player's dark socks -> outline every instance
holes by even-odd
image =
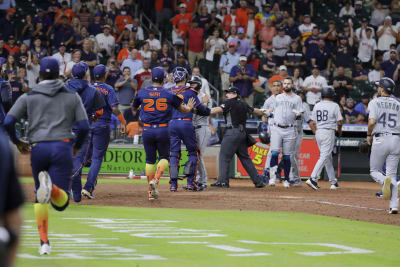
[[[291,166],[290,156],[288,155],[284,155],[282,160],[284,165],[284,170],[285,180],[289,181],[290,172]]]

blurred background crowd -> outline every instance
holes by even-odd
[[[93,79],[93,67],[100,63],[109,66],[107,81],[117,91],[122,110],[128,108],[136,92],[151,83],[151,67],[162,66],[170,73],[177,65],[186,68],[189,73],[203,77],[203,82],[210,94],[215,106],[223,99],[222,91],[232,84],[239,88],[243,98],[253,107],[261,107],[270,92],[269,88],[273,81],[292,76],[297,88],[306,92],[306,102],[312,107],[320,98],[320,88],[328,85],[335,88],[337,101],[343,109],[347,123],[362,124],[367,122],[367,106],[374,93],[374,82],[383,77],[390,77],[399,85],[400,1],[392,0],[326,1],[298,0],[293,1],[245,0],[74,0],[64,1],[52,0],[1,0],[0,5],[0,57],[7,59],[2,66],[3,79],[9,81],[12,87],[14,101],[38,82],[40,58],[51,55],[60,60],[60,75],[65,79],[71,78],[72,65],[83,60],[90,66],[89,74]],[[171,80],[166,86],[173,84]]]

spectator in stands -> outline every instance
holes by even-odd
[[[256,19],[261,20],[263,19],[267,20],[271,20],[269,21],[274,22],[276,21],[276,17],[275,16],[271,11],[272,7],[270,3],[266,2],[266,3],[262,5],[262,11],[256,14]]]
[[[124,5],[121,9],[119,13],[116,17],[115,20],[115,24],[118,31],[120,33],[124,30],[125,26],[129,24],[132,24],[132,16],[129,14],[127,12],[128,7]]]
[[[13,55],[8,55],[6,59],[6,63],[2,65],[3,73],[5,73],[7,75],[9,71],[14,70],[16,74],[16,72],[18,68],[16,63],[15,58]]]
[[[81,31],[81,24],[79,18],[75,17],[74,17],[71,22],[71,27],[73,28],[74,32],[74,34],[79,34]]]
[[[101,21],[101,12],[96,12],[94,15],[94,20],[93,22],[89,24],[88,29],[90,35],[97,36],[97,35],[102,33],[103,31],[103,25],[104,25]]]
[[[120,78],[121,74],[121,70],[119,68],[115,58],[110,58],[107,63],[107,65],[109,69],[107,73],[106,83],[113,87],[114,89],[116,81]]]
[[[192,76],[195,76],[200,78],[202,82],[202,88],[201,86],[200,92],[201,92],[208,95],[209,96],[211,96],[209,84],[209,82],[202,76],[200,72],[200,68],[198,67],[194,67],[193,69]]]
[[[340,12],[339,13],[339,17],[344,17],[342,16],[349,17],[354,17],[355,15],[355,11],[354,7],[351,6],[351,1],[346,1],[345,6],[341,8]]]
[[[287,50],[284,60],[284,65],[288,67],[288,71],[289,75],[293,75],[293,70],[296,68],[302,67],[306,65],[307,64],[304,55],[299,47],[299,46],[298,42],[294,40],[290,44],[290,48],[288,52]]]
[[[232,41],[236,45],[239,40],[239,38],[237,32],[237,28],[236,26],[232,26],[230,29],[230,30],[229,34],[228,32],[227,43],[232,43]]]
[[[337,76],[335,76],[332,80],[332,84],[336,94],[336,100],[339,100],[343,95],[347,97],[349,96],[349,90],[350,92],[353,88],[353,80],[348,77],[344,75],[344,67],[342,66],[338,66],[337,69]]]
[[[268,20],[264,18],[261,21],[261,29],[259,33],[259,39],[261,42],[261,46],[262,50],[272,49],[272,40],[273,38],[276,34],[276,30],[271,20]]]
[[[81,60],[88,64],[91,77],[92,79],[93,77],[93,70],[94,68],[97,64],[97,57],[96,55],[91,48],[91,41],[88,39],[84,39],[81,52]]]
[[[32,16],[29,14],[25,16],[25,22],[24,26],[20,35],[23,43],[25,43],[28,47],[31,45],[32,33],[34,32],[35,28],[32,20]]]
[[[150,46],[148,42],[144,42],[141,51],[140,49],[140,54],[142,59],[148,59],[150,60],[152,53],[150,49]]]
[[[131,31],[136,32],[136,40],[144,41],[144,36],[143,29],[140,24],[140,22],[138,18],[133,18],[132,24],[128,24],[127,26]]]
[[[362,67],[362,63],[360,60],[356,60],[355,64],[354,69],[352,72],[352,76],[354,81],[367,81],[368,79],[368,72]]]
[[[285,34],[285,29],[282,27],[278,29],[278,35],[274,36],[272,40],[272,44],[274,53],[274,57],[276,62],[278,65],[282,65],[284,61],[285,56],[289,48],[291,41],[291,37]]]
[[[397,32],[397,28],[393,25],[392,24],[392,20],[390,16],[386,16],[383,25],[379,26],[377,33],[378,41],[377,47],[381,52],[382,53],[385,51],[390,49],[390,45],[394,43],[396,43]]]
[[[150,69],[154,69],[153,68],[161,65],[160,61],[158,59],[158,53],[156,51],[152,51],[152,54],[150,60]]]
[[[355,8],[354,12],[355,10],[356,17],[366,19],[367,15],[368,17],[368,12],[367,14],[366,9],[363,8],[363,1],[359,0],[357,1],[355,1],[354,10]]]
[[[162,47],[162,49],[159,55],[159,59],[160,63],[166,62],[169,64],[170,68],[171,71],[173,66],[174,65],[175,59],[174,55],[169,51],[169,47],[167,43],[164,43]]]
[[[348,124],[362,124],[364,120],[364,118],[363,114],[360,113],[354,109],[354,100],[351,98],[347,98],[346,100],[346,104],[344,108],[344,113],[345,123]]]
[[[298,28],[301,35],[301,42],[304,43],[308,37],[310,37],[314,28],[317,26],[313,23],[311,21],[310,15],[306,14],[308,15],[304,15],[303,20],[303,24],[301,24]]]
[[[15,103],[18,98],[26,92],[27,92],[28,88],[26,84],[24,84],[24,80],[22,83],[21,80],[17,78],[17,71],[15,70],[9,70],[8,73],[8,82],[9,82],[11,86],[12,96],[12,105]]]
[[[71,54],[66,52],[66,46],[64,43],[60,43],[58,48],[58,52],[53,55],[59,62],[60,64],[60,71],[59,75],[65,77],[65,70],[67,63],[71,61]]]
[[[195,0],[179,0],[179,2],[183,3],[187,3],[185,4],[185,8],[187,7],[186,13],[187,12],[192,14],[198,10],[199,2],[201,1]],[[182,4],[180,4],[179,6],[180,8]]]
[[[68,24],[71,24],[71,21],[75,16],[74,12],[69,8],[68,3],[67,1],[62,1],[61,4],[61,9],[58,9],[55,16],[55,23],[59,23],[59,19],[60,21],[64,16],[68,18],[67,19]]]
[[[103,33],[98,34],[95,38],[96,42],[97,49],[95,50],[100,54],[99,56],[103,59],[101,60],[106,62],[109,57],[110,57],[114,54],[115,46],[115,40],[114,38],[111,34],[111,26],[107,24],[103,26]]]
[[[369,72],[368,75],[368,80],[370,83],[374,83],[379,81],[381,79],[380,62],[375,60],[374,69]]]
[[[319,41],[320,39],[319,34],[320,36],[319,30],[317,26],[315,26],[312,30],[312,32],[310,36],[305,40],[303,48],[303,54],[304,54],[308,64],[312,64],[311,61],[311,59],[315,57],[315,55],[319,49]]]
[[[364,39],[367,38],[367,29],[369,29],[371,30],[370,37],[373,39],[375,39],[375,32],[372,27],[368,27],[368,22],[367,18],[362,18],[361,22],[361,26],[360,27],[356,29],[355,33],[355,37],[358,42],[360,42]]]
[[[48,13],[44,10],[40,8],[39,8],[37,13],[35,17],[33,19],[33,23],[36,24],[35,31],[37,28],[38,24],[42,24],[40,25],[45,33],[46,32],[47,32],[53,22],[53,20],[49,13]]]
[[[268,79],[273,76],[276,70],[277,64],[274,58],[273,57],[273,53],[272,49],[266,49],[261,60],[261,64],[262,64],[260,72],[260,76],[263,78],[266,78],[262,81],[260,80],[261,85],[262,84]]]
[[[242,27],[238,29],[238,36],[239,38],[236,44],[236,52],[242,55],[249,56],[251,52],[251,45],[249,41],[249,40],[246,39],[246,35],[244,29]],[[232,39],[231,42],[234,42]]]
[[[219,88],[218,72],[217,72],[222,54],[225,52],[226,42],[220,36],[219,30],[215,29],[212,35],[208,37],[205,43],[205,47],[206,51],[205,59],[207,64],[206,69],[207,71],[206,76],[210,82]]]
[[[75,46],[74,44],[75,49],[81,49],[83,44],[84,40],[90,38],[89,33],[86,27],[84,26],[83,25],[80,29],[80,32],[75,32],[75,37],[74,35],[75,42]]]
[[[393,79],[394,73],[400,63],[397,56],[397,51],[393,49],[391,50],[390,51],[390,56],[389,60],[382,62],[381,67],[381,77],[387,77]]]
[[[192,20],[192,27],[188,30],[187,35],[187,37],[185,43],[185,51],[188,52],[188,58],[191,68],[198,64],[198,61],[204,58],[203,49],[204,51],[204,29],[199,27],[197,19]]]
[[[39,59],[40,60],[45,57],[48,56],[48,52],[46,48],[43,45],[42,47],[42,42],[40,38],[35,38],[33,44],[33,48],[31,49],[31,53],[34,54],[36,54]]]
[[[133,98],[135,97],[136,93],[137,85],[135,81],[132,77],[130,68],[125,66],[122,70],[122,76],[116,81],[115,86],[115,91],[119,93],[118,94],[119,106],[118,107],[121,112],[124,112],[125,110],[130,108],[130,104]]]
[[[140,69],[142,68],[142,60],[139,60],[138,57],[138,53],[137,49],[133,49],[130,54],[130,58],[125,59],[122,64],[121,67],[122,72],[126,66],[127,67],[130,69],[131,78],[133,81],[135,73]]]
[[[18,68],[25,68],[30,52],[27,45],[23,43],[20,48],[19,53],[15,55]]]
[[[235,27],[236,30],[240,25],[240,23],[239,19],[236,14],[237,12],[237,10],[235,6],[232,6],[230,10],[230,13],[225,16],[222,22],[222,24],[224,31],[226,34],[231,33],[231,27]],[[230,40],[227,41],[230,42]]]
[[[327,48],[331,51],[335,51],[336,49],[337,42],[338,38],[338,32],[337,32],[335,23],[333,20],[329,21],[328,31],[320,36],[325,39],[326,44]]]
[[[57,49],[60,45],[60,43],[64,43],[67,47],[72,47],[73,40],[74,36],[74,31],[72,27],[68,24],[68,17],[66,16],[61,16],[59,23],[54,24],[52,27],[52,35],[54,35],[54,40],[53,38],[52,44],[54,48],[52,49]]]
[[[295,67],[297,68],[294,68],[293,75],[293,80],[294,88],[298,89],[299,91],[302,88],[304,81],[302,77],[301,76],[301,71],[299,67]]]
[[[232,2],[231,0],[217,0],[216,3],[216,7],[217,9],[221,9],[225,7],[227,9],[228,13],[232,7],[233,7]]]
[[[290,36],[292,40],[294,40],[299,41],[301,36],[298,25],[297,26],[293,17],[289,17],[287,20],[287,24],[283,27],[285,27],[285,33]]]
[[[354,110],[363,115],[364,119],[363,123],[366,124],[368,123],[368,119],[369,113],[368,109],[369,99],[369,94],[367,93],[362,93],[361,96],[361,102],[359,103],[355,106]]]
[[[390,46],[390,50],[389,50],[385,52],[384,53],[382,57],[382,62],[385,61],[389,60],[390,58],[391,49],[392,50],[396,50],[397,52],[396,45],[397,44],[391,44]]]
[[[282,82],[285,78],[289,77],[287,70],[287,67],[285,65],[281,65],[279,68],[279,72],[271,77],[269,80],[269,88],[271,88],[274,81],[278,80]]]
[[[32,34],[32,38],[33,40],[37,39],[41,39],[39,40],[43,41],[43,45],[44,43],[45,45],[48,40],[46,33],[41,22],[37,22],[39,23],[36,23],[35,30]]]
[[[116,44],[120,47],[126,47],[131,39],[131,37],[132,32],[130,31],[128,27],[125,27],[120,33],[116,41]],[[133,38],[132,38],[133,41],[135,39]]]
[[[248,13],[248,19],[245,25],[246,33],[247,37],[250,42],[251,46],[253,46],[253,44],[255,36],[257,36],[261,28],[260,23],[258,20],[255,20],[255,12],[252,10],[251,9]]]
[[[120,64],[122,64],[122,62],[130,57],[130,53],[131,53],[134,48],[135,50],[135,42],[134,40],[130,40],[128,43],[128,46],[121,49],[118,54],[117,58],[117,62]],[[141,55],[139,53],[138,58],[138,59],[141,59]],[[139,57],[140,55],[140,58]]]
[[[75,49],[71,54],[71,61],[67,63],[65,70],[65,77],[68,78],[72,78],[72,69],[75,64],[80,62],[81,60],[81,51],[79,49]]]
[[[12,8],[8,8],[5,16],[0,19],[0,31],[2,34],[2,38],[4,38],[4,40],[8,40],[9,36],[11,35],[16,36],[16,28],[17,30],[15,19],[13,18],[16,12],[16,10]]]
[[[377,49],[376,41],[372,37],[372,29],[368,27],[365,31],[365,38],[362,38],[359,44],[358,53],[357,58],[362,62],[363,68],[368,69],[372,68],[375,62],[375,52]]]
[[[159,40],[155,38],[155,34],[153,30],[149,31],[149,38],[145,41],[148,42],[150,46],[150,50],[155,51],[157,51],[161,49],[161,44]]]
[[[27,70],[27,74],[28,86],[29,88],[33,88],[37,83],[37,79],[39,76],[39,72],[40,68],[39,59],[37,55],[35,54],[29,53],[29,55],[26,66]]]
[[[143,61],[143,67],[136,72],[134,76],[135,81],[136,79],[137,87],[137,91],[138,91],[142,88],[144,88],[150,86],[151,86],[151,74],[150,63],[150,59],[146,58],[144,58]]]
[[[256,79],[256,74],[254,69],[252,65],[247,64],[247,58],[245,55],[241,55],[239,59],[239,64],[235,66],[231,69],[230,76],[230,82],[236,87],[240,90],[240,96],[251,106],[253,106],[254,95],[253,94],[253,83]]]
[[[352,77],[353,58],[353,54],[352,47],[348,45],[348,40],[346,37],[342,36],[340,38],[339,45],[337,49],[336,54],[335,67],[340,66],[344,67],[344,72],[346,77]],[[334,72],[334,76],[338,75]]]
[[[219,12],[216,17],[221,21],[222,25],[221,25],[224,35],[225,38],[225,33],[226,33],[225,29],[225,25],[223,23],[225,19],[225,18],[228,14],[228,10],[227,7],[223,6],[219,8],[217,8],[217,13],[219,9]]]
[[[8,39],[7,45],[6,43],[4,46],[4,48],[8,50],[9,54],[15,55],[19,53],[19,47],[16,43],[15,37],[14,35],[10,35]]]
[[[172,20],[173,27],[172,38],[173,42],[174,42],[179,38],[183,40],[186,38],[186,33],[187,31],[190,27],[190,23],[193,19],[192,14],[190,11],[186,12],[186,4],[182,2],[179,6],[179,14],[176,15]],[[190,0],[193,1],[195,0]]]
[[[339,34],[339,38],[346,38],[348,43],[348,46],[353,47],[354,43],[354,35],[353,24],[350,19],[350,21],[349,22],[344,24],[343,28],[343,32],[340,32]]]
[[[236,53],[236,47],[235,43],[231,42],[228,45],[228,51],[221,56],[221,59],[219,63],[219,73],[221,77],[222,91],[224,91],[228,89],[230,84],[229,78],[231,70],[233,67],[239,64],[239,59],[240,55]]]
[[[330,52],[326,47],[325,45],[325,41],[321,38],[318,42],[318,49],[311,60],[311,64],[313,65],[317,65],[321,71],[321,75],[327,78],[330,76],[330,71],[332,62]]]
[[[185,55],[182,53],[178,53],[177,58],[177,63],[173,66],[172,70],[176,68],[177,67],[181,67],[185,68],[190,75],[191,75],[192,72],[190,67],[186,60]],[[215,72],[217,71],[215,68]]]
[[[383,9],[382,6],[383,5],[379,2],[378,2],[374,5],[372,5],[372,9],[373,9],[370,20],[370,24],[377,30],[379,25],[383,24],[385,19],[386,13]]]
[[[215,9],[213,9],[210,16],[210,20],[208,24],[208,29],[206,32],[206,36],[209,36],[213,34],[213,33],[216,29],[219,30],[222,28],[222,21],[220,21],[217,17],[217,10]]]
[[[5,48],[5,43],[3,39],[0,39],[0,57],[7,58],[7,57],[9,54],[8,50],[6,49]]]
[[[78,14],[77,15],[80,21],[82,26],[88,27],[90,23],[92,15],[89,11],[86,4],[83,4],[80,9]],[[115,19],[114,17],[113,19]]]
[[[245,0],[240,0],[240,8],[237,9],[237,14],[240,24],[241,27],[243,27],[247,24],[245,24],[248,20],[248,14],[251,10],[247,7],[247,1]]]
[[[322,76],[320,74],[319,67],[315,64],[312,68],[312,75],[308,76],[305,80],[303,84],[302,90],[306,91],[306,98],[307,102],[310,106],[311,110],[313,107],[321,98],[321,91],[323,87],[327,87],[328,85],[326,79]]]
[[[313,9],[314,11],[313,1],[305,0],[301,1],[293,1],[292,6],[292,16],[298,18],[309,16],[313,16]]]

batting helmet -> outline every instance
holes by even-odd
[[[181,67],[176,67],[173,71],[173,76],[174,82],[179,82],[184,80],[187,79],[188,75],[189,75],[187,70],[185,68]]]
[[[323,87],[321,93],[321,97],[324,98],[329,98],[333,99],[335,95],[335,92],[333,88],[331,87]]]
[[[197,76],[193,76],[190,80],[189,83],[190,85],[194,84],[196,86],[191,87],[195,90],[198,91],[200,90],[202,86],[202,82],[201,78]]]
[[[269,144],[270,142],[270,137],[268,131],[268,122],[264,122],[264,121],[260,123],[258,127],[259,137],[260,141],[264,144]]]
[[[395,82],[391,79],[387,77],[383,77],[379,82],[376,82],[376,84],[378,87],[382,87],[385,91],[389,92],[393,92],[395,87]]]

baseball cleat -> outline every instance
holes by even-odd
[[[386,200],[390,200],[391,196],[391,179],[390,177],[386,177],[384,180],[383,189],[382,191],[383,195],[383,199]]]
[[[290,183],[286,180],[284,180],[283,183],[283,187],[288,188],[290,187]]]
[[[294,181],[292,185],[294,187],[298,187],[302,186],[302,180],[301,179],[298,179],[294,180]]]
[[[79,202],[81,202],[82,194],[82,193],[78,191],[79,192],[73,191],[71,189],[72,198],[73,196],[74,201],[78,203]]]
[[[398,214],[398,209],[394,208],[390,208],[389,210],[389,214]]]
[[[87,198],[88,199],[95,199],[95,197],[93,193],[94,192],[90,192],[85,189],[82,189],[81,194],[83,196]]]
[[[184,186],[183,187],[184,190],[194,191],[198,191],[197,188],[197,186],[193,184],[188,184]]]
[[[197,189],[197,191],[202,191],[207,188],[207,184],[200,184],[202,183],[198,184]]]
[[[214,187],[218,187],[227,188],[231,187],[229,185],[229,183],[221,182],[217,182],[213,183],[209,186]]]
[[[155,180],[153,179],[154,180],[150,181],[149,185],[151,189],[151,193],[155,200],[156,199],[159,197],[159,193],[157,189],[157,184]]]
[[[375,197],[382,198],[383,196],[383,194],[381,190],[379,193],[378,191],[375,195],[377,196]]]
[[[49,255],[51,252],[50,242],[44,243],[41,241],[41,244],[39,248],[39,255]]]
[[[169,181],[170,185],[170,191],[172,192],[176,192],[178,187],[178,183],[177,180],[171,180]]]
[[[335,190],[339,189],[339,187],[338,183],[334,183],[336,184],[332,184],[330,187],[330,190]]]
[[[38,189],[36,192],[36,197],[38,202],[42,204],[44,204],[49,203],[51,196],[52,184],[51,179],[48,173],[49,172],[43,171],[38,174],[39,184],[40,184]]]
[[[152,201],[156,199],[155,198],[150,190],[149,192],[148,190],[148,200]]]
[[[319,190],[320,188],[318,185],[318,183],[310,179],[309,178],[306,182],[307,185],[311,187],[311,188],[315,190]]]
[[[270,167],[270,177],[268,185],[271,186],[275,186],[277,174],[276,176],[276,169],[277,169],[276,167],[272,167],[271,169]]]

